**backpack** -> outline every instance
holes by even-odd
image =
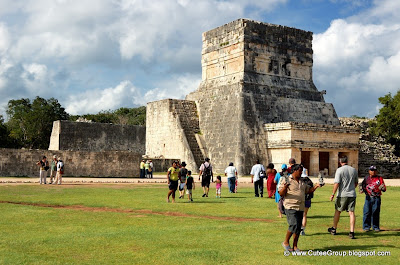
[[[206,176],[211,176],[212,175],[211,172],[210,165],[211,167],[210,163],[208,167],[205,166],[205,163],[204,165],[204,170],[203,175]]]

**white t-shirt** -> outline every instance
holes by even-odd
[[[60,159],[57,164],[57,171],[60,171],[62,166],[64,165],[62,161]]]
[[[227,173],[227,178],[232,178],[236,176],[237,169],[233,166],[228,166],[225,170],[226,175]]]
[[[253,166],[251,170],[250,174],[254,176],[253,181],[258,181],[260,179],[259,176],[260,171],[265,171],[265,169],[263,165],[261,164],[257,164]]]

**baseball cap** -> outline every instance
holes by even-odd
[[[378,170],[377,169],[376,166],[373,165],[369,167],[369,170],[374,171]]]
[[[281,169],[287,169],[287,165],[286,164],[282,164]]]

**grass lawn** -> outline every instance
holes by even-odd
[[[188,203],[186,199],[177,199],[177,204],[166,203],[167,186],[156,184],[93,184],[61,185],[4,184],[0,186],[0,264],[264,264],[400,264],[400,214],[398,210],[400,198],[400,188],[389,187],[382,200],[381,227],[384,231],[379,233],[371,232],[362,234],[362,209],[364,201],[363,195],[358,197],[356,213],[357,218],[356,231],[356,240],[348,239],[349,221],[348,213],[343,213],[338,228],[338,235],[334,236],[327,233],[327,228],[332,225],[332,218],[334,211],[334,204],[328,201],[333,186],[327,186],[317,190],[309,214],[306,236],[301,236],[299,242],[300,249],[313,252],[335,251],[349,255],[349,251],[376,251],[390,251],[390,256],[359,257],[355,256],[323,256],[285,257],[281,246],[287,227],[286,218],[278,219],[275,201],[267,198],[254,198],[252,187],[239,187],[239,193],[230,195],[224,182],[221,200],[214,197],[214,185],[208,198],[201,198],[201,188],[194,190],[194,203]]]

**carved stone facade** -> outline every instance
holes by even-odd
[[[196,171],[201,162],[198,153],[199,149],[203,157],[209,156],[216,171],[222,172],[229,162],[234,162],[240,174],[249,174],[252,165],[259,159],[264,165],[271,162],[279,166],[291,157],[295,157],[298,162],[302,161],[314,176],[326,167],[329,175],[333,175],[340,155],[348,155],[352,166],[358,167],[358,141],[359,131],[355,129],[345,129],[341,127],[333,105],[324,101],[323,92],[318,91],[312,80],[312,33],[302,30],[243,19],[239,19],[220,27],[203,33],[202,66],[202,81],[197,91],[187,95],[186,100],[170,100],[148,103],[147,118],[146,153],[151,156],[178,157],[191,165],[191,169]],[[197,109],[184,112],[178,110],[180,105],[195,105]],[[181,122],[188,119],[193,122],[190,126]]]

